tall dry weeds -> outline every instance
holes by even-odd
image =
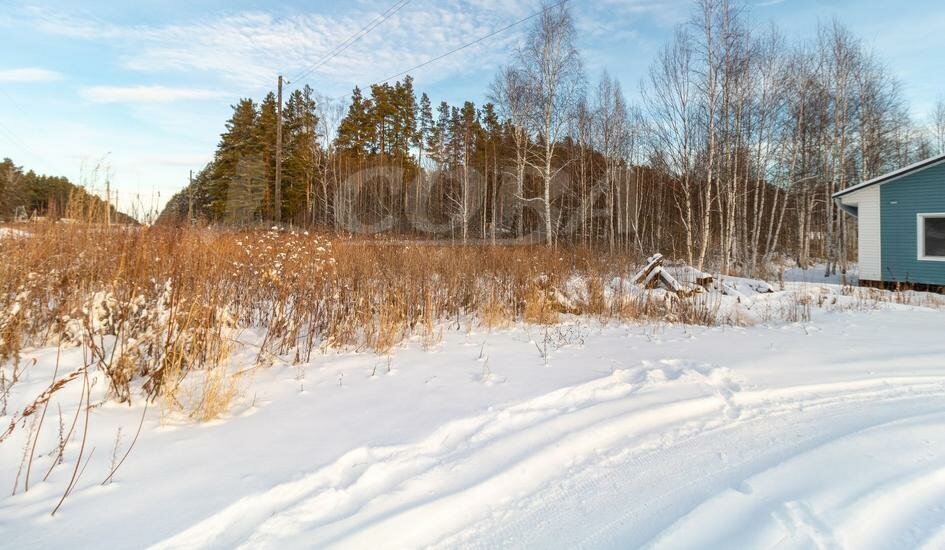
[[[425,345],[435,345],[445,324],[479,323],[489,329],[500,328],[519,320],[542,325],[553,325],[564,315],[594,315],[601,319],[664,319],[697,324],[713,323],[712,303],[650,295],[622,282],[637,269],[640,259],[580,248],[554,250],[539,246],[461,247],[336,238],[290,230],[149,227],[129,228],[89,223],[73,225],[32,225],[30,238],[0,240],[0,361],[15,365],[23,347],[55,344],[87,346],[97,368],[106,374],[111,395],[119,401],[130,401],[137,386],[152,400],[162,399],[166,410],[183,410],[185,401],[205,404],[187,413],[200,419],[215,415],[235,392],[223,373],[239,329],[259,329],[258,364],[307,363],[317,349],[347,347],[388,353],[407,337],[420,336]],[[197,370],[208,385],[202,397],[187,400],[181,395],[183,380]],[[583,297],[572,296],[571,288],[582,288]]]

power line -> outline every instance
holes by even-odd
[[[367,25],[329,52],[313,66],[291,80],[291,82],[297,82],[307,77],[320,67],[344,51],[391,17],[408,4],[410,0],[400,0],[386,11],[376,17]]]
[[[51,162],[49,158],[40,154],[30,146],[28,145],[26,141],[16,134],[11,128],[0,123],[0,128],[11,142],[19,147],[22,151],[38,160],[43,161],[52,169],[64,174],[59,168],[57,163]],[[5,90],[0,87],[0,91],[23,113],[27,113],[27,111],[14,97]]]
[[[20,140],[16,136],[10,129],[1,123],[0,124],[0,128],[4,133],[4,134],[10,141],[12,143],[18,147],[24,152],[35,157],[40,158],[32,150],[28,149],[26,145]]]
[[[374,83],[381,84],[402,76],[436,62],[467,48],[480,43],[501,33],[542,14],[549,10],[564,5],[571,0],[563,0],[508,25],[441,55],[428,60],[418,65]]]
[[[11,142],[16,145],[28,154],[39,158],[39,155],[37,155],[27,146],[23,140],[19,139],[13,131],[2,123],[0,123],[0,130],[3,130],[7,135]],[[25,112],[25,110],[14,97],[4,90],[1,87],[0,90],[21,112]]]

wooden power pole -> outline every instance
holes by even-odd
[[[192,225],[194,221],[193,212],[193,196],[194,192],[193,187],[193,170],[190,170],[189,175],[188,198],[188,224]]]
[[[282,208],[282,190],[281,185],[282,181],[282,144],[283,138],[282,134],[283,118],[283,77],[279,74],[278,81],[277,105],[276,145],[275,174],[275,222],[281,222]]]
[[[106,208],[105,206],[106,214],[106,226],[110,228],[111,222],[111,202],[110,183],[110,179],[106,176]]]

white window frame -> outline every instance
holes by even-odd
[[[935,219],[940,218],[945,218],[945,213],[919,213],[917,216],[917,248],[918,260],[923,261],[932,261],[945,262],[945,256],[927,256],[925,253],[925,220],[929,218]]]

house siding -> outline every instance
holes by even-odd
[[[882,279],[881,216],[881,186],[876,185],[862,190],[855,194],[858,202],[858,211],[859,275],[861,279],[878,281]]]
[[[934,285],[945,285],[945,261],[918,260],[918,227],[917,214],[945,212],[945,164],[939,164],[878,186],[880,190],[881,208],[881,252],[882,280],[890,282],[907,282]]]

